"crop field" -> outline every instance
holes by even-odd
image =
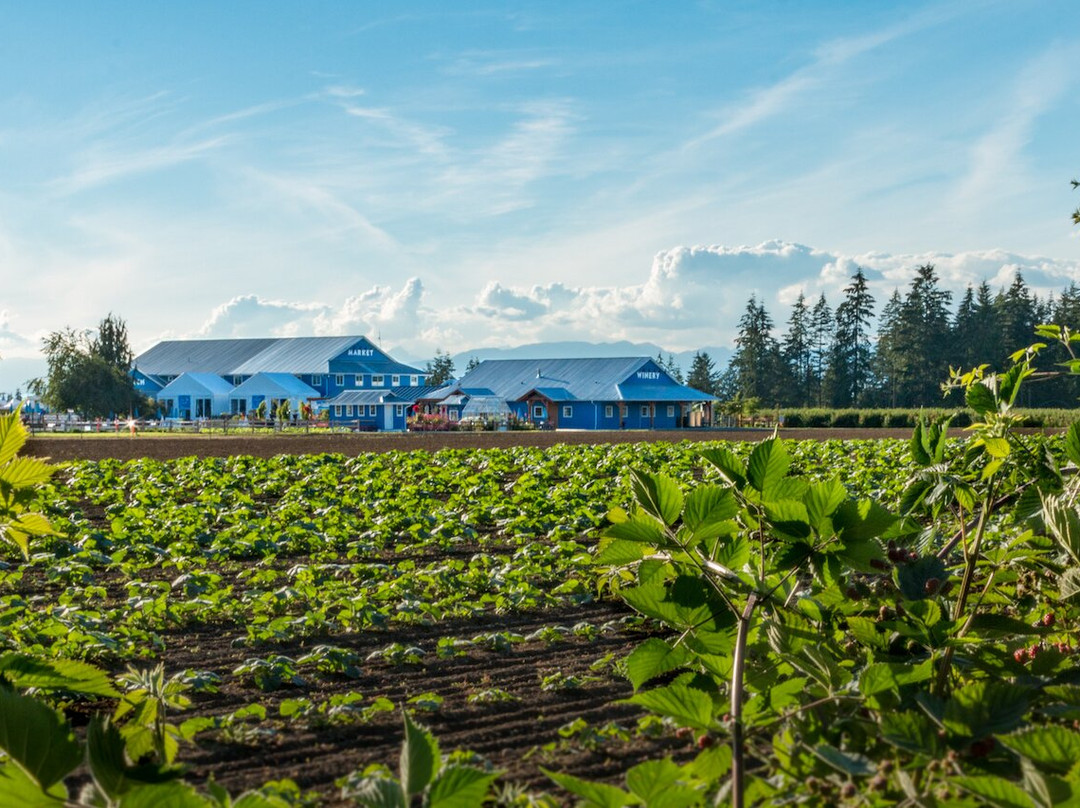
[[[982,475],[987,460],[967,445],[930,431],[914,439],[590,444],[339,453],[65,462],[36,492],[34,504],[56,532],[31,541],[27,561],[10,544],[0,551],[0,650],[24,659],[85,661],[109,674],[111,696],[53,698],[80,738],[110,714],[122,729],[129,754],[188,766],[183,777],[197,788],[261,789],[282,804],[377,805],[363,796],[396,773],[412,722],[427,728],[434,758],[489,774],[492,805],[670,804],[656,796],[644,799],[626,772],[662,758],[697,800],[730,776],[728,688],[703,683],[733,677],[732,658],[745,663],[750,778],[778,764],[815,804],[894,804],[923,788],[930,804],[979,804],[1006,755],[1018,778],[1024,755],[1002,740],[981,756],[975,744],[1019,728],[1080,717],[1080,676],[1071,658],[1072,610],[1063,603],[1065,562],[1012,513],[996,513],[978,528],[989,536],[971,591],[981,614],[951,643],[963,619],[945,622],[964,572],[960,544],[933,553],[977,513],[977,486],[961,489],[954,511],[944,495],[950,462]],[[989,731],[938,691],[918,697],[944,653],[961,678],[956,693],[988,673],[1025,693],[994,692]],[[745,569],[800,610],[762,617],[749,633],[721,614],[734,604]],[[154,738],[140,745],[128,702],[155,693]],[[917,782],[908,774],[951,751],[957,764],[951,780]],[[1064,468],[1070,439],[1034,436],[1021,439]],[[1053,789],[1080,776],[1029,752]],[[775,774],[752,780],[751,802],[788,786]],[[765,523],[788,549],[775,556],[755,537]],[[92,765],[73,769],[70,793],[99,775]],[[662,782],[675,783],[667,769],[648,770]],[[480,805],[474,797],[430,805]],[[959,801],[932,802],[943,789]],[[894,727],[879,711],[908,721]]]

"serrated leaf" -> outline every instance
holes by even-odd
[[[17,411],[0,416],[0,467],[13,459],[25,443],[27,436],[26,428],[22,425],[18,409]]]
[[[584,800],[584,804],[590,808],[621,808],[635,801],[631,795],[621,789],[607,784],[588,781],[566,774],[553,772],[541,767],[541,771],[563,789]]]
[[[693,537],[697,542],[721,536],[730,532],[732,518],[738,511],[738,505],[730,489],[712,485],[703,485],[694,489],[686,498],[683,520],[685,525],[691,530]]]
[[[950,782],[955,784],[964,790],[985,800],[991,805],[1001,808],[1036,808],[1033,800],[1019,787],[1001,777],[990,775],[960,776],[951,778]]]
[[[955,734],[976,738],[1011,731],[1020,725],[1028,708],[1027,690],[1004,681],[987,681],[983,680],[968,684],[956,690],[946,703],[943,718],[944,726]]]
[[[672,718],[681,725],[707,731],[713,726],[714,708],[712,699],[704,692],[679,683],[635,694],[626,701],[640,705],[655,713]]]
[[[471,766],[454,765],[443,768],[428,791],[427,808],[473,808],[482,804],[492,783],[500,776],[500,772],[487,772]]]
[[[30,457],[17,457],[0,467],[0,486],[5,484],[15,488],[23,488],[38,485],[48,481],[55,470],[54,467],[36,458]]]
[[[196,792],[193,786],[180,782],[171,782],[159,785],[143,786],[134,789],[123,796],[118,803],[119,808],[214,808],[213,803]]]
[[[909,447],[915,464],[925,467],[933,464],[933,460],[929,452],[926,447],[925,434],[927,428],[921,419],[916,424],[914,428],[912,437],[909,441]]]
[[[892,745],[903,750],[936,758],[941,744],[935,727],[927,716],[913,711],[888,711],[880,714],[879,725],[882,738]]]
[[[37,783],[15,765],[0,765],[0,805],[24,808],[61,808],[67,804],[67,792],[62,783],[58,783],[48,792],[43,792]]]
[[[811,523],[819,532],[823,532],[824,521],[847,499],[847,492],[842,484],[834,478],[824,482],[810,484],[803,500]]]
[[[620,566],[633,563],[644,557],[643,545],[639,542],[617,539],[603,542],[593,560],[596,565],[609,566]]]
[[[406,803],[399,783],[395,780],[374,777],[367,779],[351,790],[349,795],[353,801],[363,808],[406,808]]]
[[[1058,581],[1059,595],[1064,600],[1071,600],[1080,594],[1080,568],[1074,567],[1070,567],[1063,572],[1059,577]]]
[[[807,510],[803,503],[792,500],[780,500],[782,501],[764,503],[764,508],[767,519],[775,531],[792,538],[803,539],[812,535]]]
[[[1071,424],[1065,435],[1064,446],[1067,458],[1075,465],[1080,466],[1080,420]]]
[[[438,770],[440,759],[438,743],[432,734],[422,727],[414,723],[407,712],[403,711],[405,734],[404,741],[400,756],[400,781],[407,801],[424,790],[433,780]]]
[[[779,483],[786,475],[791,463],[791,458],[781,440],[777,438],[770,438],[757,444],[752,452],[747,465],[747,482],[760,493],[766,494],[771,487]]]
[[[700,804],[700,792],[678,782],[682,774],[682,768],[669,759],[647,761],[634,766],[627,771],[625,778],[628,789],[646,805],[652,808],[683,808],[687,806]]]
[[[980,415],[984,415],[997,411],[997,403],[993,392],[982,381],[977,381],[968,388],[965,395],[966,405]]]
[[[604,535],[612,538],[658,546],[664,546],[668,541],[663,527],[656,519],[639,513],[624,522],[611,525],[605,530]]]
[[[993,457],[999,459],[1004,459],[1008,457],[1011,452],[1011,446],[1007,439],[999,437],[984,437],[982,441],[988,453]]]
[[[35,699],[17,694],[4,688],[0,688],[0,750],[29,777],[39,784],[42,790],[47,790],[76,768],[82,760],[82,749],[68,725],[58,713]]]
[[[742,489],[746,481],[746,469],[740,458],[728,449],[724,447],[716,447],[701,452],[702,457],[719,471],[724,480],[738,489]]]
[[[627,676],[636,691],[644,684],[664,673],[682,666],[691,658],[691,654],[683,646],[673,647],[667,642],[658,638],[649,638],[640,644],[625,660]]]
[[[674,524],[681,514],[683,506],[683,495],[677,484],[670,478],[664,475],[652,474],[633,470],[631,474],[631,486],[637,503],[643,510],[668,526]]]
[[[1080,758],[1080,733],[1061,726],[1050,725],[1023,729],[1008,735],[1000,735],[996,738],[1008,748],[1042,767],[1058,773],[1067,773]]]
[[[826,744],[820,744],[810,749],[814,755],[843,774],[855,776],[866,776],[876,771],[876,766],[865,756],[842,751],[833,746]]]
[[[107,674],[102,670],[90,664],[76,660],[54,659],[44,660],[13,652],[0,656],[0,670],[16,689],[62,690],[84,695],[96,695],[104,697],[118,697],[119,693],[112,685]]]
[[[858,500],[847,500],[834,511],[833,520],[834,526],[843,540],[861,541],[879,536],[896,521],[896,517],[876,502],[869,499]]]

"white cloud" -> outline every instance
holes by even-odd
[[[781,241],[770,241],[754,246],[712,246],[678,247],[658,253],[640,282],[617,286],[570,286],[559,283],[521,287],[495,280],[478,289],[472,306],[437,306],[426,295],[420,278],[411,278],[398,290],[378,285],[334,307],[316,303],[264,301],[252,295],[235,298],[214,311],[201,336],[252,336],[260,334],[364,334],[404,349],[414,356],[431,356],[437,347],[455,352],[484,347],[510,347],[531,342],[572,340],[653,342],[668,350],[691,350],[704,345],[729,345],[751,294],[763,302],[781,332],[800,290],[811,300],[823,293],[834,307],[857,267],[863,267],[879,310],[896,287],[903,293],[920,264],[934,263],[942,286],[958,297],[967,285],[988,281],[995,290],[1008,285],[1018,270],[1039,296],[1056,293],[1080,276],[1080,262],[1017,255],[999,250],[951,254],[892,255],[881,253],[845,255]]]

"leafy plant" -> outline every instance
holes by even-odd
[[[20,409],[0,416],[0,539],[18,548],[24,559],[29,559],[29,545],[32,538],[50,535],[54,531],[47,517],[32,509],[36,489],[47,481],[55,469],[43,461],[35,458],[19,457],[18,453],[25,443],[27,434],[21,422]]]
[[[484,803],[499,772],[487,772],[472,766],[444,762],[435,738],[428,730],[413,722],[408,713],[403,711],[404,741],[400,756],[399,774],[396,778],[384,771],[353,779],[343,789],[343,795],[366,808],[404,808],[419,803],[429,808],[472,808]]]

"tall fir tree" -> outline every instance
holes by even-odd
[[[718,374],[713,361],[707,352],[695,352],[686,381],[687,385],[695,389],[708,394],[717,394]]]
[[[810,321],[810,390],[809,405],[821,407],[826,404],[824,382],[828,367],[835,326],[832,312],[824,294],[821,293],[811,312]]]
[[[829,370],[832,405],[838,407],[852,407],[863,403],[871,387],[873,370],[872,359],[871,325],[874,311],[874,298],[870,295],[865,274],[859,267],[852,277],[852,282],[844,290],[844,300],[837,306],[835,333]]]
[[[791,380],[789,402],[793,406],[805,407],[812,403],[813,389],[811,330],[811,312],[801,291],[793,306],[786,333],[781,344],[781,352]]]
[[[780,376],[782,362],[778,343],[772,335],[773,322],[763,303],[759,304],[756,297],[752,296],[740,321],[738,334],[735,340],[736,348],[731,361],[731,366],[737,377],[738,391],[744,399],[756,399],[763,404],[770,405],[777,402],[782,382]]]
[[[899,290],[895,289],[882,311],[879,320],[877,348],[875,355],[875,373],[877,380],[877,403],[887,407],[895,407],[899,398],[899,383],[904,374],[904,357],[901,349],[900,316],[903,303]]]

